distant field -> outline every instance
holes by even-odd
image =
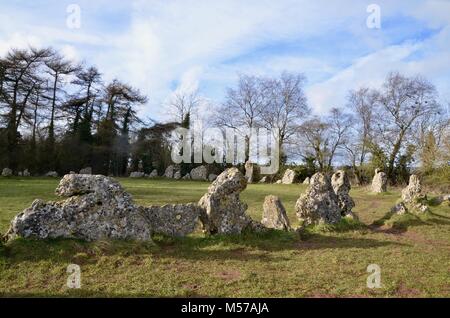
[[[409,216],[385,220],[387,212],[400,196],[397,190],[381,195],[366,194],[362,188],[351,191],[356,203],[355,212],[365,225],[355,230],[311,229],[308,239],[301,241],[296,234],[275,231],[265,234],[244,234],[240,236],[223,236],[205,237],[200,233],[181,239],[155,237],[156,245],[132,242],[101,242],[89,243],[73,240],[30,241],[19,239],[0,248],[0,296],[124,296],[175,297],[179,296],[256,297],[356,297],[363,296],[386,297],[450,297],[450,207],[446,204],[439,206],[433,205],[429,214],[419,217]],[[53,192],[59,180],[40,178],[25,179],[15,178],[0,178],[0,232],[5,233],[13,216],[30,205],[34,199],[57,200]],[[195,202],[204,194],[209,184],[202,182],[132,179],[118,179],[140,205]],[[297,224],[294,208],[296,200],[305,189],[304,185],[250,185],[242,194],[242,198],[249,206],[249,215],[260,221],[264,197],[270,193],[279,196],[286,207],[291,223]],[[82,289],[70,291],[65,285],[67,277],[66,268],[71,262],[80,265],[82,272]],[[367,289],[367,266],[374,263],[381,267],[382,289]]]

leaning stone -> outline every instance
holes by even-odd
[[[239,194],[247,187],[247,182],[245,178],[237,168],[230,168],[220,174],[214,182],[210,186],[207,193],[199,200],[199,205],[202,209],[200,219],[203,225],[203,229],[207,233],[213,234],[217,233],[222,234],[238,234],[247,228],[254,229],[259,227],[256,224],[246,213],[247,205],[240,201]]]
[[[165,235],[177,237],[183,237],[195,231],[195,228],[198,223],[201,210],[196,204],[179,204],[177,205],[168,205],[160,206],[140,207],[140,210],[148,221],[152,229],[153,233],[163,234]]]
[[[263,215],[261,223],[266,227],[269,228],[288,231],[291,229],[289,220],[287,216],[286,211],[281,201],[278,197],[272,195],[268,195],[265,199],[263,206]]]
[[[287,169],[284,174],[284,175],[282,179],[282,183],[285,184],[293,184],[295,181],[296,175],[295,171],[291,170],[292,169]]]
[[[334,191],[337,196],[339,206],[341,210],[341,215],[344,216],[348,215],[352,213],[352,209],[355,205],[355,204],[349,193],[351,189],[350,181],[346,172],[342,170],[340,170],[333,174],[331,179],[331,183]]]
[[[375,175],[372,182],[372,192],[377,193],[382,193],[387,192],[387,175],[383,172],[378,169],[375,170]]]
[[[337,196],[334,192],[329,179],[327,176],[321,173],[316,173],[311,179],[311,183],[306,191],[298,200],[295,207],[297,216],[301,222],[306,225],[324,223],[336,223],[340,221],[341,217],[341,209],[339,208],[339,204]]]
[[[206,181],[207,179],[207,168],[204,166],[200,166],[191,170],[190,175],[192,180],[199,180]]]
[[[13,172],[12,170],[8,168],[4,168],[2,171],[2,176],[4,177],[8,177],[12,176]]]

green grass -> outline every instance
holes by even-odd
[[[234,297],[450,297],[450,207],[446,204],[440,205],[432,204],[430,213],[422,216],[390,216],[388,212],[400,195],[396,188],[384,195],[369,195],[362,187],[351,192],[356,204],[355,211],[362,223],[344,221],[334,226],[320,226],[307,229],[307,237],[301,240],[295,232],[272,231],[262,234],[247,233],[237,236],[205,236],[199,233],[180,239],[158,236],[154,238],[155,244],[134,242],[104,241],[90,243],[74,240],[39,241],[19,239],[0,247],[0,296],[92,296],[201,297],[205,296]],[[0,178],[0,232],[6,232],[12,217],[30,205],[34,199],[57,200],[53,193],[59,180],[41,179]],[[197,202],[207,189],[209,183],[180,181],[118,179],[140,205],[155,204]],[[242,198],[249,206],[248,212],[256,221],[261,219],[262,205],[265,195],[272,194],[279,196],[286,207],[291,222],[297,226],[294,208],[297,198],[306,188],[302,185],[250,185],[242,194]],[[82,273],[82,289],[70,290],[65,286],[67,278],[66,267],[72,263],[80,265]],[[367,266],[374,263],[381,266],[382,289],[366,288]]]

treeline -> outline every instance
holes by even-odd
[[[94,67],[79,65],[65,58],[53,49],[39,49],[32,48],[24,50],[11,50],[0,61],[0,167],[10,167],[15,173],[27,169],[33,174],[44,174],[50,171],[56,171],[61,174],[79,170],[85,167],[92,167],[94,172],[107,175],[126,175],[129,168],[133,166],[137,169],[140,158],[144,158],[146,165],[168,161],[170,157],[162,136],[172,129],[173,124],[161,125],[147,125],[142,129],[144,123],[137,115],[137,108],[147,102],[147,97],[142,95],[138,90],[116,79],[109,83],[104,83],[100,71]],[[131,144],[131,134],[137,135]],[[136,127],[141,127],[138,133]]]
[[[155,169],[162,173],[171,162],[170,132],[178,126],[189,128],[201,101],[196,93],[177,92],[166,106],[174,121],[167,123],[159,123],[137,117],[137,110],[147,102],[147,97],[131,86],[118,80],[106,83],[102,79],[101,72],[94,67],[75,63],[67,59],[54,50],[29,48],[25,50],[12,49],[0,61],[0,168],[8,167],[16,173],[28,169],[33,175],[41,175],[53,170],[63,174],[90,166],[95,173],[119,176],[127,175],[132,171],[142,170],[148,173]],[[234,128],[246,136],[250,128],[262,127],[278,131],[282,150],[280,159],[283,165],[295,166],[303,178],[317,171],[330,171],[339,166],[352,171],[357,182],[364,183],[369,181],[375,168],[385,169],[392,183],[405,181],[412,167],[420,168],[423,173],[431,173],[438,169],[448,169],[450,146],[449,117],[438,101],[438,93],[433,85],[421,76],[408,77],[398,73],[390,73],[381,87],[364,87],[349,91],[347,105],[337,105],[328,114],[313,116],[304,92],[306,79],[303,75],[285,72],[277,77],[262,77],[241,74],[236,85],[228,89],[224,100],[207,121],[217,127]],[[193,165],[182,165],[183,172],[189,172]]]
[[[450,127],[449,115],[438,101],[438,93],[433,85],[421,76],[408,77],[396,72],[389,73],[381,87],[363,87],[348,92],[347,104],[333,107],[329,113],[318,116],[312,115],[306,100],[303,87],[305,80],[303,75],[284,72],[279,78],[271,78],[241,75],[239,81],[235,87],[228,90],[225,101],[214,117],[216,125],[239,128],[263,127],[278,130],[282,147],[281,162],[297,170],[302,179],[318,171],[330,172],[338,166],[351,172],[356,183],[364,184],[371,180],[375,168],[384,169],[392,183],[403,183],[407,181],[412,169],[420,170],[423,174],[430,174],[442,170],[446,177],[450,177]]]

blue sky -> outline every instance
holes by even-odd
[[[108,0],[72,1],[40,0],[31,1],[15,0],[0,0],[0,54],[4,54],[12,47],[24,47],[28,45],[57,47],[68,57],[96,65],[103,73],[106,80],[118,78],[139,88],[149,96],[149,102],[141,110],[141,114],[164,120],[166,115],[164,106],[175,90],[193,90],[198,88],[202,96],[214,104],[220,103],[227,87],[235,84],[238,73],[275,76],[284,70],[304,73],[308,80],[306,88],[309,103],[316,113],[324,113],[332,107],[344,106],[348,91],[364,85],[379,86],[389,71],[399,71],[409,75],[422,74],[436,85],[443,103],[450,102],[450,0],[401,0],[397,1],[331,0],[302,1],[298,0],[226,0],[208,1],[192,0],[130,1]],[[371,29],[366,26],[367,8],[373,2],[381,8],[381,29]],[[69,4],[78,4],[81,10],[81,29],[69,29],[66,25],[68,14],[66,10]]]

